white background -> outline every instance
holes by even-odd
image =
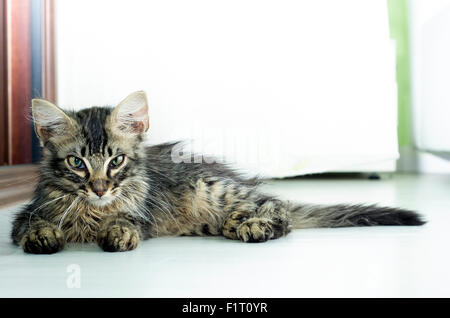
[[[251,0],[227,1],[183,1],[179,0],[157,1],[66,0],[56,2],[57,94],[59,106],[79,108],[90,105],[116,104],[132,91],[146,90],[150,103],[150,143],[181,139],[192,139],[196,150],[220,156],[251,172],[269,176],[284,176],[321,171],[379,169],[392,169],[392,162],[397,156],[395,59],[394,47],[389,37],[387,5],[385,1],[333,0],[305,1],[255,1]]]

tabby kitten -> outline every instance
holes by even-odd
[[[223,164],[215,163],[174,162],[171,153],[177,143],[170,143],[147,147],[143,144],[145,132],[149,129],[148,108],[145,92],[137,92],[130,95],[115,108],[103,107],[94,107],[76,112],[64,111],[46,100],[36,99],[32,100],[32,109],[36,132],[43,147],[43,157],[39,182],[32,201],[17,214],[13,222],[12,240],[28,253],[45,254],[54,253],[63,249],[66,242],[97,242],[103,250],[111,252],[132,250],[136,248],[140,240],[161,236],[197,235],[201,236],[222,235],[227,238],[247,242],[262,242],[286,235],[294,228],[366,226],[379,225],[424,225],[419,215],[408,210],[370,205],[343,205],[321,206],[289,203],[258,191],[259,180],[244,178]]]

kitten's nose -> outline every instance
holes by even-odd
[[[92,191],[99,197],[101,197],[106,193],[107,189],[106,180],[100,179],[94,180],[91,185]]]
[[[94,192],[98,195],[96,196],[102,197],[104,194],[104,192],[100,191],[96,191]]]

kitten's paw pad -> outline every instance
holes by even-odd
[[[126,226],[114,225],[100,231],[97,236],[97,241],[99,245],[104,251],[111,252],[119,252],[132,250],[136,248],[139,242],[139,233],[135,228]]]
[[[240,225],[247,220],[247,215],[249,214],[242,212],[232,212],[227,218],[224,223],[222,229],[222,234],[226,237],[232,239],[238,239],[237,234],[236,232],[239,225]]]
[[[28,231],[22,239],[20,243],[26,253],[39,254],[52,254],[57,252],[63,249],[65,244],[65,240],[63,232],[55,227],[49,226],[36,229],[32,229]]]
[[[237,238],[244,242],[265,242],[273,237],[273,229],[270,220],[265,218],[259,218],[255,217],[247,220],[240,225],[238,227],[236,231]]]

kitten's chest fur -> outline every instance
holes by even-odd
[[[250,196],[251,188],[239,188],[229,184],[228,180],[214,177],[199,178],[194,182],[186,182],[177,187],[170,186],[158,187],[151,185],[146,186],[142,185],[134,191],[126,193],[128,200],[114,200],[112,204],[102,207],[92,205],[83,199],[73,196],[55,202],[55,206],[47,210],[48,219],[63,231],[67,242],[95,242],[103,219],[113,214],[124,212],[141,219],[144,225],[143,238],[163,236],[196,235],[204,236],[220,234],[225,216],[233,210],[238,208],[245,203],[242,199]],[[58,192],[50,192],[47,196],[49,201],[62,195]],[[245,206],[250,210],[254,206]]]
[[[106,216],[115,212],[117,208],[111,207],[98,207],[81,202],[76,202],[72,206],[67,203],[66,205],[60,207],[54,211],[52,219],[53,223],[59,226],[64,233],[67,242],[94,242],[102,219]]]

